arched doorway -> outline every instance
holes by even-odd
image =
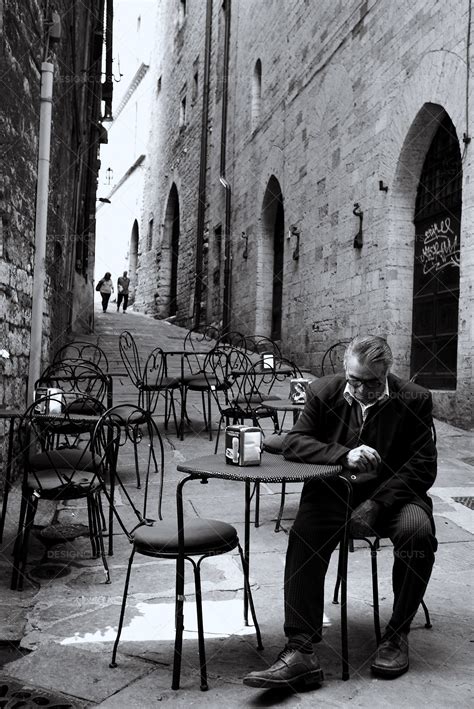
[[[444,112],[426,155],[418,186],[415,210],[415,239],[411,365],[411,376],[416,376],[416,381],[426,387],[439,390],[456,390],[459,293],[460,247],[460,228],[462,201],[462,167],[459,143],[454,125],[448,115]]]
[[[262,220],[263,236],[261,244],[260,271],[260,293],[257,293],[257,303],[260,303],[260,311],[257,315],[257,333],[268,336],[275,340],[280,340],[282,332],[282,308],[284,253],[284,210],[282,193],[278,180],[272,175],[268,183],[263,200],[262,209]]]
[[[178,192],[175,183],[173,183],[169,195],[165,214],[164,227],[162,246],[162,255],[159,285],[160,303],[168,317],[176,314],[178,310],[178,272],[180,229],[179,199]]]
[[[129,300],[131,304],[135,299],[135,288],[137,280],[138,253],[139,241],[139,228],[138,221],[134,220],[131,232],[129,255],[129,268],[128,268],[131,285]]]

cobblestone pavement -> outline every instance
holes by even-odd
[[[174,563],[145,557],[136,560],[117,669],[109,669],[130,545],[124,535],[115,530],[115,555],[109,558],[113,582],[105,586],[101,560],[91,559],[87,537],[54,549],[45,570],[44,549],[35,535],[29,555],[29,580],[23,592],[10,591],[11,553],[18,515],[19,494],[16,486],[10,497],[1,557],[0,646],[0,697],[25,696],[26,706],[37,706],[36,695],[52,707],[61,693],[63,706],[88,706],[123,709],[198,705],[236,707],[311,707],[320,701],[329,707],[471,707],[472,579],[474,468],[473,434],[438,421],[439,477],[432,491],[439,542],[436,564],[426,598],[434,628],[425,630],[422,612],[417,615],[410,634],[411,670],[393,682],[371,677],[369,666],[375,647],[372,620],[369,552],[361,543],[349,559],[349,624],[351,679],[341,681],[339,607],[330,603],[335,576],[334,560],[328,573],[325,633],[318,650],[326,678],[322,688],[303,692],[279,692],[252,690],[241,685],[244,674],[272,662],[282,646],[283,572],[288,530],[297,508],[300,485],[289,486],[282,531],[273,531],[280,499],[278,486],[263,486],[261,493],[261,524],[251,532],[251,581],[265,649],[257,652],[254,632],[242,621],[242,576],[237,554],[226,554],[203,562],[204,617],[210,688],[206,694],[200,692],[193,582],[190,569],[186,581],[185,628],[181,690],[171,691]],[[124,374],[118,350],[118,335],[126,326],[136,338],[141,353],[158,345],[166,349],[181,349],[186,330],[145,315],[117,313],[113,310],[104,315],[96,311],[95,333],[86,338],[101,345],[109,356],[109,370],[114,373],[114,402],[135,401],[136,393]],[[189,420],[183,441],[179,441],[172,426],[165,432],[161,413],[157,419],[165,444],[164,517],[175,514],[176,464],[191,457],[213,452],[213,443],[204,429],[199,396],[191,395],[188,408]],[[193,481],[185,486],[187,515],[218,517],[231,523],[243,534],[243,488],[240,484],[214,480],[205,486]],[[385,621],[390,612],[391,547],[385,541],[379,554],[381,614]],[[84,521],[85,508],[66,506],[60,512],[61,521]],[[36,523],[47,524],[51,517],[51,507],[45,504]],[[214,437],[217,422],[214,411]]]

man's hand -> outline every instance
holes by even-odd
[[[375,471],[378,466],[381,462],[381,457],[377,451],[369,446],[365,445],[361,445],[348,452],[343,462],[344,466],[352,470],[357,470],[361,472],[370,472]]]
[[[380,510],[380,504],[372,500],[368,499],[361,503],[352,513],[349,523],[349,531],[351,535],[357,538],[375,535],[374,526]]]

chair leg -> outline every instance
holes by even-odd
[[[141,489],[141,482],[139,468],[137,445],[135,441],[133,441],[134,456],[135,470],[136,474],[136,478],[137,484],[136,482],[137,489]]]
[[[257,650],[263,650],[264,648],[262,642],[260,628],[257,619],[252,595],[247,571],[242,548],[239,543],[238,548],[242,566],[244,578],[244,583],[247,595],[249,605],[253,622],[255,628],[257,640]]]
[[[215,446],[214,450],[214,454],[217,454],[219,441],[222,424],[223,420],[223,416],[221,416],[219,421],[217,434]]]
[[[281,528],[281,522],[283,514],[285,502],[286,490],[286,483],[284,480],[282,483],[281,489],[280,506],[275,527],[275,532],[279,532]]]
[[[18,590],[18,586],[20,566],[24,535],[25,520],[28,502],[26,495],[22,494],[21,501],[18,527],[13,550],[13,568],[11,580],[11,590]]]
[[[121,610],[117,632],[116,638],[114,643],[111,661],[109,665],[110,668],[117,668],[116,657],[119,643],[122,630],[127,600],[132,564],[135,553],[135,549],[133,547],[129,560],[126,577],[122,602]]]
[[[206,407],[205,391],[201,391],[201,404],[203,412],[204,426],[206,431],[208,431],[209,422],[208,421],[208,417]]]
[[[88,520],[89,536],[91,545],[91,549],[92,557],[96,559],[99,555],[98,546],[97,540],[98,534],[97,524],[93,509],[93,503],[90,495],[86,500],[87,504]]]
[[[208,389],[207,392],[207,398],[208,414],[207,418],[208,424],[209,442],[213,440],[212,423],[212,400],[211,393]]]
[[[198,630],[198,641],[200,664],[200,687],[201,691],[208,691],[206,657],[205,652],[204,631],[202,607],[202,596],[200,570],[200,565],[204,557],[202,557],[197,564],[192,560],[194,570],[194,574],[196,598],[196,606]]]
[[[377,536],[373,543],[366,539],[370,547],[371,559],[372,581],[373,603],[374,624],[377,646],[380,642],[381,638],[380,617],[379,604],[378,581],[377,554],[379,547],[379,539]]]
[[[179,690],[180,680],[182,649],[182,641],[184,626],[184,587],[185,581],[184,558],[178,557],[176,561],[176,588],[175,611],[175,640],[173,666],[172,685],[173,690]]]
[[[424,601],[422,599],[421,603],[425,616],[425,628],[430,629],[432,628],[429,611],[427,606]]]
[[[105,553],[104,541],[101,527],[100,510],[100,490],[99,492],[95,492],[91,501],[91,507],[92,513],[95,519],[95,525],[97,532],[96,545],[97,543],[97,557],[100,556],[103,564],[105,576],[106,578],[105,583],[110,585],[110,573]]]
[[[30,494],[26,502],[25,519],[20,541],[20,546],[18,552],[18,558],[15,562],[15,568],[17,571],[17,577],[16,590],[22,591],[24,582],[27,559],[28,545],[30,532],[33,525],[39,498],[34,494]]]

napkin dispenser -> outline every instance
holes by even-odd
[[[60,388],[44,387],[40,387],[35,390],[35,401],[39,402],[35,405],[35,413],[46,415],[49,414],[59,414],[63,411],[64,397],[63,392]]]
[[[260,428],[243,425],[231,425],[226,427],[225,434],[225,451],[226,463],[233,465],[244,466],[259,465],[261,461],[262,439],[262,432]]]
[[[289,398],[292,403],[297,404],[304,404],[306,401],[306,392],[311,380],[304,378],[296,378],[290,380],[290,391]]]

